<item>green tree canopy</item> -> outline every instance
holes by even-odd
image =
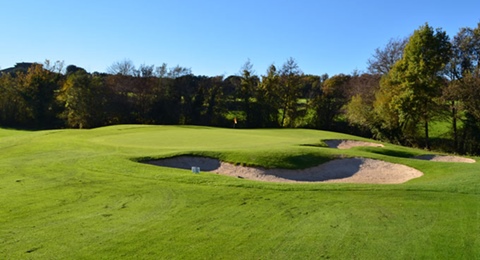
[[[429,132],[428,128],[430,120],[439,112],[436,100],[441,94],[441,88],[444,83],[444,79],[442,76],[443,70],[450,59],[451,47],[447,34],[439,28],[435,30],[427,24],[426,24],[414,32],[406,46],[401,60],[398,61],[382,81],[381,89],[377,97],[377,111],[381,119],[386,122],[386,126],[391,129],[400,127],[402,131],[415,138],[419,127],[419,123],[423,123],[425,134],[425,146],[429,149]]]

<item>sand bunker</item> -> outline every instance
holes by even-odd
[[[193,166],[200,167],[201,171],[206,171],[241,178],[264,181],[277,182],[318,182],[341,183],[359,183],[382,184],[394,184],[403,183],[411,179],[421,177],[423,173],[415,169],[403,165],[390,163],[371,159],[359,158],[337,159],[312,168],[300,170],[272,169],[267,169],[259,167],[250,167],[238,166],[210,158],[186,156],[179,156],[160,160],[150,161],[146,163],[160,166],[178,168],[191,170]]]
[[[328,147],[332,148],[345,149],[349,149],[353,147],[363,146],[378,147],[384,147],[384,145],[382,144],[361,141],[351,140],[324,140]]]
[[[469,163],[473,163],[477,162],[473,159],[463,157],[455,156],[432,155],[431,155],[423,155],[419,156],[415,156],[414,158],[417,159],[433,161],[440,162],[454,162]]]

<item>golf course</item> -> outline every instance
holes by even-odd
[[[232,129],[191,126],[117,125],[86,130],[70,129],[34,131],[0,129],[0,259],[476,259],[480,258],[480,166],[477,157],[449,157],[465,160],[449,161],[434,161],[436,152],[404,147],[339,133],[302,129]],[[356,170],[340,177],[323,173],[319,178],[313,169],[328,164],[345,165],[355,159],[357,170],[368,169],[366,162],[378,164],[377,172],[368,178],[376,181],[339,181],[347,177],[356,177]],[[210,172],[199,164],[176,167],[161,166],[163,160],[174,158],[192,159],[193,163],[211,159],[218,167]],[[414,172],[411,177],[392,182],[378,181],[391,173],[388,167],[396,167],[395,174],[401,175],[408,170]],[[241,170],[245,172],[254,169],[256,178],[235,173]],[[189,166],[200,166],[200,173],[193,173]],[[309,172],[309,178],[298,177],[302,172]],[[358,145],[340,147],[347,141]],[[221,170],[228,166],[231,172],[227,175]]]

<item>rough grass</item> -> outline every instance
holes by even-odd
[[[339,150],[318,146],[323,139],[363,139],[335,133],[309,130],[241,130],[194,127],[124,125],[88,130],[62,130],[29,132],[0,129],[0,258],[5,259],[296,259],[346,258],[351,259],[436,259],[477,259],[480,255],[480,177],[478,164],[428,162],[407,158],[425,152],[386,144],[385,148],[359,147],[348,150]],[[285,184],[257,182],[206,173],[192,174],[188,171],[157,167],[135,162],[143,158],[161,158],[180,154],[193,154],[216,157],[233,163],[271,167],[302,168],[340,156],[374,158],[408,165],[424,172],[425,176],[400,185],[318,184]]]

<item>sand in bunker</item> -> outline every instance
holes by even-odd
[[[328,147],[332,148],[343,149],[349,149],[353,147],[363,146],[378,147],[384,147],[384,145],[382,144],[361,141],[351,140],[338,140],[334,139],[336,140],[324,140]]]
[[[276,182],[312,182],[345,183],[397,184],[405,182],[414,178],[420,177],[424,174],[417,170],[404,165],[390,163],[373,159],[359,158],[337,159],[320,165],[315,167],[299,170],[275,169],[267,169],[259,167],[252,167],[238,166],[210,158],[186,156],[181,156],[159,160],[146,162],[158,166],[186,169],[190,170],[192,166],[200,167],[202,171],[207,171],[219,174],[248,179],[253,180]]]
[[[422,155],[413,157],[416,159],[426,160],[440,162],[452,162],[469,163],[473,163],[477,162],[473,159],[462,157],[456,156],[452,156],[436,155],[429,154],[425,155]]]

